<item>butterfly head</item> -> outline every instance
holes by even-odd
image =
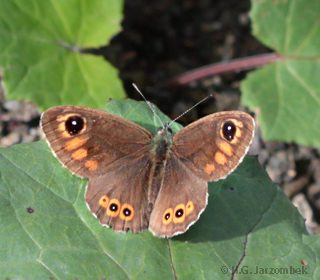
[[[157,134],[158,135],[165,136],[169,136],[169,134],[172,138],[172,129],[168,126],[171,124],[167,123],[165,124],[164,125],[164,126],[159,128]]]
[[[172,145],[172,129],[170,128],[168,123],[167,123],[163,125],[165,126],[159,128],[157,133],[154,137],[153,139],[153,143],[156,144],[157,147],[168,147]]]

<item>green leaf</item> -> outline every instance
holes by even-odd
[[[209,200],[207,208],[196,223],[185,233],[168,240],[155,237],[148,231],[138,234],[128,234],[114,233],[112,229],[103,227],[87,208],[84,201],[85,186],[88,180],[78,178],[62,167],[44,141],[31,144],[21,144],[5,149],[0,149],[0,222],[1,228],[0,251],[0,275],[4,278],[21,279],[108,279],[232,279],[263,279],[275,277],[270,273],[249,277],[256,272],[256,267],[263,268],[288,269],[288,274],[277,274],[276,279],[319,279],[319,269],[320,241],[318,236],[309,236],[305,229],[304,221],[280,188],[273,184],[255,157],[247,156],[237,169],[224,180],[209,184]],[[104,109],[135,121],[155,133],[160,123],[145,103],[128,100],[119,101],[111,100]],[[304,269],[308,274],[290,274],[290,269]],[[170,120],[155,108],[163,122]],[[173,131],[179,130],[181,126],[173,125]],[[301,265],[305,261],[307,266]]]
[[[266,141],[276,140],[290,142],[295,142],[305,145],[320,146],[319,118],[320,98],[320,60],[319,56],[320,52],[319,46],[320,42],[320,1],[305,1],[301,0],[283,1],[266,0],[264,1],[252,1],[252,9],[250,13],[252,21],[254,35],[269,47],[275,50],[282,56],[286,57],[285,61],[273,63],[261,69],[250,73],[242,84],[242,102],[252,109],[258,108],[260,121],[263,135]]]
[[[122,1],[114,0],[79,1],[75,0],[69,1],[58,0],[46,1],[40,1],[9,0],[0,2],[0,68],[3,73],[8,98],[14,98],[27,100],[35,102],[43,109],[57,105],[66,104],[83,105],[95,107],[101,107],[108,98],[123,98],[125,95],[115,68],[101,57],[79,52],[84,48],[92,48],[106,45],[109,41],[120,29],[120,23],[122,16]]]

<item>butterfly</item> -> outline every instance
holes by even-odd
[[[85,200],[90,210],[100,221],[102,225],[113,228],[115,232],[127,232],[129,228],[134,234],[149,229],[155,236],[168,238],[184,232],[197,220],[206,207],[208,199],[208,182],[223,179],[235,169],[243,159],[248,150],[254,134],[254,120],[250,115],[239,111],[229,111],[212,114],[192,123],[173,135],[171,128],[167,123],[154,135],[146,129],[131,121],[103,110],[79,106],[59,106],[48,109],[41,115],[41,126],[52,152],[65,167],[74,174],[89,179],[86,189]]]

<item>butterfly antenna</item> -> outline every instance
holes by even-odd
[[[151,103],[152,102],[149,102],[138,88],[135,83],[132,83],[133,86],[139,93],[148,105],[156,117],[157,117],[163,128],[165,127],[162,121],[154,109]]]
[[[192,107],[188,109],[180,115],[173,120],[168,124],[168,127],[174,122],[178,119],[185,115],[186,114],[201,103],[208,99],[212,97],[214,95],[209,95],[194,105]]]

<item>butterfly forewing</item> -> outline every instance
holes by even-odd
[[[252,117],[246,113],[234,111],[222,112],[210,115],[199,120],[191,124],[174,135],[173,140],[173,144],[172,150],[177,156],[193,173],[207,181],[215,181],[224,178],[237,167],[247,152],[253,136],[254,130],[254,122]]]
[[[88,178],[100,175],[104,173],[104,168],[115,161],[142,149],[148,144],[152,138],[151,133],[137,124],[118,116],[102,110],[79,106],[58,106],[50,109],[44,112],[41,118],[41,125],[51,149],[64,166],[77,175]]]

